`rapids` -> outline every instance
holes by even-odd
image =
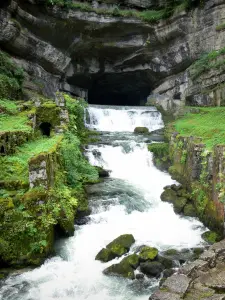
[[[136,240],[131,252],[138,246],[145,244],[155,246],[160,250],[175,248],[180,249],[198,246],[204,244],[200,236],[205,230],[204,226],[195,218],[183,217],[175,214],[171,205],[160,201],[160,196],[164,187],[174,182],[168,174],[160,171],[155,168],[152,161],[152,155],[147,149],[148,137],[132,134],[135,126],[143,126],[148,127],[150,131],[162,128],[163,124],[160,113],[154,107],[110,107],[90,105],[87,112],[86,125],[90,128],[100,131],[100,141],[96,144],[90,145],[86,150],[86,155],[91,163],[102,167],[111,171],[110,176],[102,182],[88,187],[90,206],[92,210],[88,224],[80,226],[76,226],[75,235],[70,238],[58,241],[56,248],[56,256],[48,260],[39,268],[16,276],[12,276],[1,282],[0,291],[0,300],[132,300],[147,300],[152,291],[159,281],[146,278],[140,281],[136,280],[132,281],[114,277],[108,277],[102,274],[102,270],[111,264],[120,261],[117,259],[105,264],[95,260],[95,256],[100,249],[119,235],[132,232]]]

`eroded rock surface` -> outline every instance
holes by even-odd
[[[152,300],[168,300],[166,299],[175,300],[183,299],[190,300],[204,299],[211,300],[225,300],[225,261],[225,240],[222,241],[211,246],[199,257],[199,259],[184,266],[178,270],[178,272],[170,277],[168,277],[162,285],[161,289],[155,292],[149,299]]]

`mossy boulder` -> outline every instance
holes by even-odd
[[[175,249],[169,249],[165,251],[164,254],[168,256],[172,256],[180,254],[179,253],[179,251]]]
[[[134,271],[138,266],[139,264],[139,258],[137,254],[133,254],[124,258],[120,263],[111,265],[111,266],[107,268],[102,272],[106,275],[109,275],[122,277],[130,279],[134,279],[135,278]]]
[[[197,215],[195,207],[194,208],[193,204],[189,203],[187,203],[184,207],[183,211],[185,216],[196,217]]]
[[[135,241],[133,235],[129,234],[126,234],[119,236],[106,246],[106,248],[112,251],[116,256],[116,257],[120,257],[129,251],[129,250],[131,246]]]
[[[175,199],[173,203],[174,209],[175,212],[177,213],[181,213],[183,210],[188,200],[186,199],[188,198],[183,197],[179,197]]]
[[[158,253],[158,250],[156,248],[152,247],[150,247],[146,246],[142,248],[139,254],[139,258],[141,262],[142,261],[153,260],[157,257]]]
[[[205,232],[201,235],[202,239],[209,243],[209,244],[213,244],[221,240],[220,235],[213,231],[207,231]]]
[[[149,129],[145,127],[137,127],[134,129],[134,133],[142,134],[146,134],[149,133]]]
[[[138,255],[134,253],[134,254],[129,255],[122,260],[121,262],[126,263],[127,263],[134,269],[136,269],[139,265],[140,260]]]
[[[104,248],[102,249],[101,249],[97,255],[96,254],[95,260],[98,260],[102,262],[107,262],[115,258],[116,256],[111,250]]]
[[[183,192],[182,194],[182,190],[175,191],[175,190],[170,187],[169,187],[164,190],[164,191],[161,195],[161,200],[167,202],[172,203],[174,207],[174,211],[177,213],[179,213],[183,212],[184,207],[186,204],[188,200],[188,199]],[[180,195],[184,195],[182,196],[178,196]],[[178,193],[179,193],[181,194],[178,195]]]
[[[174,192],[174,190],[170,188],[166,188],[163,192],[160,197],[162,201],[172,203],[177,199],[177,194],[175,190]]]

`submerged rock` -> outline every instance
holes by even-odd
[[[134,133],[144,134],[149,133],[149,129],[145,127],[137,127],[134,129]]]

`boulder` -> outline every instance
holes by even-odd
[[[188,203],[184,206],[183,212],[185,216],[196,217],[197,215],[195,207],[192,205],[194,204]]]
[[[111,250],[104,248],[102,249],[101,249],[97,255],[96,254],[95,260],[98,260],[102,262],[107,262],[115,258],[116,257],[115,252],[114,254]]]
[[[135,241],[133,235],[129,234],[125,234],[120,236],[119,236],[106,246],[106,248],[114,253],[116,257],[120,257],[129,251],[129,250],[131,246]]]
[[[140,261],[145,262],[143,261],[153,260],[157,257],[158,253],[158,250],[156,248],[152,247],[151,247],[146,246],[142,248],[139,254],[139,257]]]
[[[159,256],[158,254],[157,261],[159,262],[167,269],[169,269],[173,267],[174,265],[173,260],[170,258],[161,256],[161,255]]]
[[[161,273],[165,268],[160,262],[156,261],[146,261],[148,262],[141,263],[140,266],[140,271],[149,276],[157,277],[157,278],[159,277]]]
[[[96,167],[97,170],[100,178],[109,177],[110,175],[110,171],[108,170],[106,170],[101,167]]]
[[[137,274],[136,274],[135,278],[138,280],[144,279],[144,274],[143,273],[139,273]]]
[[[126,278],[133,279],[135,278],[134,271],[138,266],[139,264],[139,259],[137,254],[133,254],[124,258],[120,263],[116,264],[114,264],[104,270],[103,271],[104,274],[107,275],[117,276]]]
[[[178,197],[173,201],[174,211],[177,213],[181,213],[183,210],[187,202],[187,198],[183,197]]]
[[[177,199],[177,195],[176,191],[175,191],[170,188],[166,188],[163,192],[160,197],[162,201],[172,203],[176,200],[174,199]]]
[[[219,241],[220,241],[220,237],[219,236],[216,232],[211,231],[207,231],[205,232],[201,235],[202,239],[209,243],[209,244],[213,244]]]
[[[149,133],[149,129],[145,127],[137,127],[134,129],[134,133],[143,134]]]

